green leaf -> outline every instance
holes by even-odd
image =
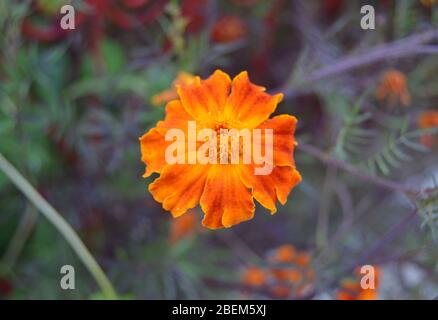
[[[126,59],[125,54],[120,44],[107,38],[100,42],[100,48],[107,72],[110,74],[115,74],[122,70],[122,69],[126,63]]]

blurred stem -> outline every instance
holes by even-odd
[[[316,147],[300,142],[298,146],[298,149],[318,159],[324,163],[332,165],[332,166],[347,172],[371,183],[393,191],[399,191],[404,193],[408,196],[414,196],[418,194],[420,190],[413,189],[405,186],[401,183],[377,176],[371,175],[357,167],[351,164],[341,160],[334,157],[328,153],[321,150]]]
[[[331,204],[332,187],[336,178],[337,173],[337,169],[330,165],[327,168],[326,174],[323,187],[321,194],[321,199],[320,206],[317,223],[316,232],[316,244],[318,249],[322,249],[327,245],[328,239],[329,219],[329,215]]]
[[[117,297],[116,293],[111,283],[99,265],[81,240],[72,228],[66,221],[35,189],[16,169],[13,165],[8,162],[0,152],[0,168],[12,182],[55,227],[64,237],[79,257],[95,279],[99,286],[104,296],[108,299],[116,299]]]
[[[420,54],[434,54],[438,52],[436,46],[424,45],[434,40],[438,39],[438,28],[412,35],[403,39],[394,41],[391,43],[380,45],[370,48],[364,53],[351,56],[341,57],[339,60],[312,72],[305,78],[296,83],[291,78],[285,85],[273,92],[283,92],[286,97],[291,97],[303,88],[308,88],[310,84],[338,75],[351,70],[375,63],[382,60],[387,60]]]
[[[2,259],[2,264],[5,270],[11,270],[20,254],[25,243],[29,237],[35,225],[37,218],[37,212],[34,206],[28,203],[25,210],[24,214],[16,230]]]

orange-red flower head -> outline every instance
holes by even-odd
[[[242,278],[242,283],[249,286],[260,289],[264,289],[276,298],[286,298],[290,297],[299,298],[303,297],[308,294],[313,290],[315,283],[315,270],[310,265],[311,256],[306,252],[297,251],[292,245],[283,245],[275,250],[268,256],[267,261],[268,266],[264,269],[256,267],[250,267],[244,270]],[[306,256],[306,264],[302,264],[302,257]]]
[[[267,281],[268,275],[268,273],[264,269],[256,267],[248,267],[243,273],[241,282],[246,285],[255,287],[259,287],[265,285]]]
[[[410,105],[411,101],[411,96],[408,89],[406,76],[402,72],[392,69],[385,72],[382,77],[380,84],[377,89],[376,94],[377,99],[383,102],[386,101],[391,107],[396,105],[399,103],[405,106]]]
[[[270,257],[270,262],[275,263],[282,263],[293,262],[297,254],[294,246],[287,244],[281,246],[274,251]]]
[[[253,218],[255,208],[254,199],[273,213],[276,213],[276,201],[285,204],[289,193],[301,180],[300,174],[296,171],[293,155],[296,143],[294,137],[296,118],[289,115],[281,115],[268,119],[282,99],[282,94],[270,95],[266,93],[264,88],[251,83],[246,72],[242,72],[232,80],[225,72],[217,70],[205,81],[196,76],[191,84],[178,86],[177,92],[179,98],[168,103],[166,109],[166,118],[140,138],[142,160],[146,165],[145,178],[154,173],[160,173],[159,177],[149,185],[149,190],[156,201],[162,203],[164,209],[170,211],[174,217],[182,216],[187,210],[200,204],[204,214],[203,225],[212,229],[228,227]],[[263,164],[271,167],[269,174],[260,175],[256,173],[264,166],[253,157],[249,163],[242,163],[241,159],[248,160],[246,148],[222,148],[222,132],[229,132],[234,129],[260,133],[258,142],[262,144],[261,153],[272,150],[272,159]],[[214,148],[220,142],[220,153],[207,150],[210,156],[215,155],[221,162],[201,164],[199,158],[207,151],[203,148],[207,144]],[[182,156],[176,156],[172,165],[168,160],[170,146],[182,149]],[[200,142],[192,143],[191,135],[199,136],[207,131],[209,133],[205,143],[200,146]],[[175,128],[182,136],[183,142],[166,139],[166,135],[175,133]],[[227,162],[237,152],[237,163]],[[193,133],[189,124],[194,122],[197,131]],[[198,162],[190,163],[190,159],[197,156],[193,154],[198,154]],[[247,138],[238,136],[238,142]],[[216,139],[216,131],[221,139]],[[251,143],[250,135],[247,140]]]
[[[429,111],[422,112],[418,117],[418,123],[419,127],[423,129],[434,128],[438,128],[438,111],[433,110],[429,110]],[[432,147],[436,141],[436,137],[430,134],[426,134],[426,135],[421,136],[420,140],[423,145],[427,147]]]
[[[212,34],[212,38],[215,42],[222,43],[228,43],[236,41],[241,39],[245,37],[247,33],[247,27],[245,22],[241,18],[234,16],[229,15],[222,17],[217,21],[213,27]]]

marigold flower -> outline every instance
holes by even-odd
[[[277,268],[279,269],[274,268],[273,270],[272,268],[272,273],[277,280],[284,281],[288,281],[292,283],[298,283],[302,278],[302,273],[299,271],[293,268]]]
[[[395,106],[398,102],[405,106],[408,106],[411,102],[411,96],[408,89],[406,76],[402,72],[392,69],[385,72],[382,77],[380,85],[377,89],[376,94],[377,99],[382,102],[387,101],[390,106]]]
[[[437,2],[437,0],[420,0],[421,4],[426,7],[429,8],[430,8],[436,4]]]
[[[433,110],[429,110],[429,111],[422,112],[418,117],[418,119],[417,119],[419,127],[423,129],[434,128],[438,127],[438,111]],[[436,139],[437,138],[430,134],[426,134],[426,135],[421,136],[420,141],[424,146],[428,147],[432,147],[435,142]]]
[[[293,155],[296,143],[294,137],[296,118],[289,115],[281,115],[268,119],[282,98],[282,94],[270,95],[266,93],[264,88],[251,83],[246,72],[242,72],[232,80],[226,73],[217,70],[205,81],[196,76],[191,84],[178,86],[177,91],[179,99],[170,101],[166,108],[166,118],[140,138],[142,160],[146,165],[145,178],[155,172],[161,175],[149,186],[149,190],[156,201],[162,203],[163,208],[171,212],[174,217],[182,216],[187,210],[200,204],[204,214],[203,225],[212,229],[228,227],[253,218],[255,209],[254,199],[275,214],[277,200],[284,205],[291,190],[302,180],[295,166]],[[169,129],[179,128],[185,134],[188,130],[188,121],[197,121],[197,131],[201,128],[219,131],[227,129],[272,130],[273,134],[272,142],[268,147],[273,150],[272,171],[264,176],[254,174],[261,167],[253,161],[249,164],[237,164],[227,163],[189,164],[183,163],[169,164],[165,155],[167,147],[174,141],[166,141],[165,136]],[[219,153],[219,158],[230,158],[229,153]],[[187,133],[185,144],[188,144]],[[186,157],[190,158],[188,151]]]
[[[176,91],[177,86],[182,85],[188,85],[194,80],[195,76],[189,73],[182,71],[180,71],[175,79],[172,83],[171,88],[168,89],[158,94],[154,95],[151,99],[151,103],[155,106],[159,106],[170,101],[178,98],[177,89]]]
[[[175,244],[182,240],[182,239],[189,238],[194,236],[197,230],[197,221],[196,217],[195,210],[191,209],[187,214],[172,220],[170,230],[169,241],[171,244]]]
[[[302,253],[300,253],[296,256],[294,261],[295,263],[296,264],[300,266],[305,267],[309,265],[311,261],[311,257],[308,253],[304,252]]]
[[[293,297],[298,298],[303,297],[313,290],[315,281],[315,270],[310,267],[310,262],[306,265],[301,265],[296,263],[296,257],[303,256],[310,257],[309,253],[297,251],[292,245],[283,245],[274,251],[274,254],[269,255],[267,261],[269,266],[265,269],[251,267],[245,270],[242,279],[242,283],[259,288],[263,288],[273,296],[279,298]]]
[[[270,261],[274,263],[280,263],[293,262],[296,255],[296,251],[294,247],[295,246],[290,245],[286,244],[288,245],[283,245],[276,249],[270,257]]]
[[[267,273],[264,269],[255,267],[249,267],[243,273],[241,282],[246,285],[256,287],[260,287],[266,284],[267,280]]]
[[[242,19],[237,16],[228,15],[222,17],[217,21],[213,27],[212,32],[212,37],[213,41],[220,43],[228,43],[236,41],[241,39],[245,37],[247,33],[247,28],[246,24]]]
[[[380,268],[375,267],[375,273],[374,278],[375,282],[374,285],[374,289],[370,288],[365,289],[361,287],[360,280],[361,282],[361,275],[358,268],[355,271],[355,277],[353,278],[345,279],[341,281],[341,288],[336,297],[337,300],[375,300],[379,299],[378,291],[380,274]]]
[[[302,297],[309,293],[314,288],[315,274],[315,270],[310,267],[311,257],[307,252],[296,250],[294,246],[290,245],[284,245],[277,248],[270,257],[269,262],[274,265],[271,270],[271,274],[275,285],[272,291],[272,294],[280,298],[284,298],[289,296]]]

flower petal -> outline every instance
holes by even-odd
[[[228,164],[226,165],[213,165],[209,170],[205,186],[204,192],[201,197],[200,202],[201,208],[205,214],[202,224],[207,227],[213,229],[224,227],[230,227],[241,222],[251,219],[254,215],[255,206],[250,191],[242,182],[237,171],[237,166]]]
[[[269,118],[270,114],[274,112],[278,103],[282,100],[283,94],[270,95],[264,92],[265,88],[252,84],[248,77],[248,72],[242,72],[233,79],[231,89],[231,93],[226,104],[223,117],[236,123],[239,128],[254,128],[264,121]]]
[[[164,167],[159,178],[149,185],[149,190],[156,201],[162,203],[164,209],[171,212],[174,217],[177,217],[183,214],[188,210],[196,206],[203,192],[207,176],[208,170],[207,165],[183,165],[178,164],[174,165],[168,165]]]
[[[190,85],[181,85],[177,86],[177,91],[181,101],[187,113],[197,120],[211,121],[211,118],[217,118],[223,109],[230,92],[231,80],[227,74],[217,69],[208,79],[202,80],[197,76]]]
[[[146,165],[146,170],[143,177],[149,177],[153,172],[159,173],[166,164],[165,157],[165,149],[167,146],[163,136],[159,132],[156,128],[150,130],[140,138],[141,155],[141,159]]]
[[[166,115],[164,121],[159,121],[157,124],[157,129],[164,137],[167,130],[176,128],[181,129],[186,133],[187,129],[187,122],[194,120],[193,117],[188,114],[179,100],[171,100],[166,106]]]
[[[258,129],[262,129],[262,150],[264,154],[264,147],[272,148],[273,154],[274,165],[279,166],[295,166],[293,155],[296,144],[294,136],[297,120],[294,116],[286,115],[280,115],[267,120],[257,127]],[[265,129],[273,129],[273,146],[265,143],[264,132],[265,134]]]
[[[165,160],[165,150],[173,141],[165,141],[165,135],[168,129],[177,128],[183,130],[186,134],[187,130],[187,121],[194,119],[186,112],[178,100],[173,100],[166,105],[166,116],[164,121],[159,121],[156,127],[150,130],[140,138],[142,160],[146,165],[146,171],[142,177],[148,177],[154,172],[159,173],[163,167],[167,164]]]
[[[287,166],[280,166],[274,167],[270,175],[254,175],[254,166],[250,165],[241,165],[239,172],[240,176],[246,187],[251,188],[254,198],[262,205],[271,211],[271,215],[275,213],[277,209],[275,204],[277,200],[284,205],[291,190],[301,181],[301,177],[295,167]]]

